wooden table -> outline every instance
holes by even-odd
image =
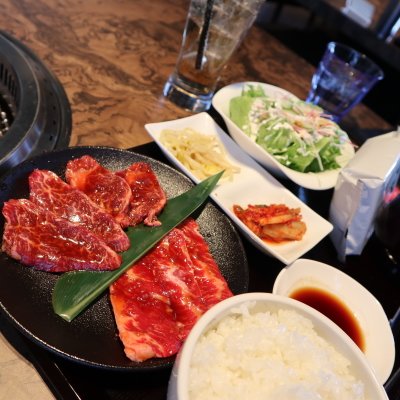
[[[182,117],[189,114],[162,98],[163,85],[174,67],[181,41],[188,1],[182,0],[154,0],[145,2],[138,0],[34,0],[3,0],[0,16],[0,27],[20,40],[37,54],[60,80],[65,89],[72,107],[73,125],[70,145],[103,145],[121,148],[127,148],[150,141],[143,124]],[[307,95],[314,68],[261,29],[254,27],[227,67],[220,82],[220,87],[236,81],[251,80],[267,82],[285,88],[303,99]],[[362,128],[385,128],[389,125],[361,104],[351,114],[352,121]]]
[[[173,69],[180,45],[188,2],[183,0],[154,0],[150,1],[132,0],[3,0],[0,21],[1,28],[31,48],[58,78],[66,90],[72,109],[73,124],[70,145],[101,145],[120,148],[130,148],[152,141],[144,129],[144,123],[163,121],[190,115],[163,98],[162,89],[167,78]],[[281,87],[302,98],[306,97],[314,68],[260,28],[254,27],[232,59],[223,74],[219,86],[242,80],[267,82]],[[109,397],[101,395],[94,386],[104,383],[101,374],[84,369],[82,373],[87,383],[85,387],[87,398],[112,398],[111,393],[121,399],[128,394],[127,385],[138,384],[137,399],[164,398],[168,372],[146,378],[130,377],[128,382],[119,376],[109,390]],[[350,114],[345,123],[360,129],[390,129],[390,125],[360,103]],[[283,265],[269,259],[271,267],[266,270],[257,267],[258,260],[265,258],[248,245],[249,261],[256,267],[252,271],[253,290],[261,290],[261,282],[267,282],[266,290],[270,289],[271,280]],[[54,378],[49,384],[58,397],[70,398],[72,381],[61,381]],[[45,351],[34,346],[30,349],[42,362],[36,365],[45,378],[50,363],[57,370],[52,359],[47,357]],[[322,260],[335,262],[335,255],[331,245],[326,241],[329,252],[309,253]],[[325,212],[331,193],[323,193],[323,203],[312,193],[308,194],[317,207],[323,205]],[[390,316],[396,305],[390,296],[385,306]],[[76,378],[79,367],[71,364],[69,372],[72,380]],[[153,147],[141,151],[157,156]],[[359,263],[372,262],[372,258],[368,256]],[[377,287],[378,295],[385,293],[385,288]],[[161,379],[161,384],[154,386],[152,382],[157,378]],[[90,386],[97,397],[90,397]]]

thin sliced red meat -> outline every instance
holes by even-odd
[[[114,220],[112,216],[104,211],[87,196],[81,191],[66,183],[53,172],[45,170],[34,170],[29,177],[30,200],[39,206],[55,214],[72,222],[82,225],[90,230],[106,243],[109,247],[118,252],[123,251],[128,249],[130,245],[129,239],[118,223]]]
[[[193,271],[197,282],[200,288],[202,298],[208,309],[222,300],[233,296],[224,277],[222,275],[217,264],[216,263],[209,250],[209,246],[199,231],[198,223],[193,219],[190,218],[178,227],[183,232],[185,239],[187,248],[193,264]]]
[[[131,189],[125,180],[108,170],[101,165],[91,156],[85,155],[80,158],[71,160],[67,164],[66,173],[65,171],[66,180],[70,185],[82,191],[93,201],[107,212],[112,215],[117,222],[123,227],[128,226],[129,222],[127,218],[127,214],[132,195]]]
[[[187,252],[183,235],[179,230],[175,229],[168,234],[161,242],[115,282],[110,287],[111,301],[120,337],[128,357],[135,361],[141,361],[153,357],[164,357],[176,354],[193,325],[206,310],[193,274],[190,258]]]
[[[122,171],[117,172],[116,174],[124,179],[130,186],[132,194],[128,213],[129,223],[132,226],[136,225],[142,222],[146,225],[151,226],[156,226],[160,225],[157,216],[166,204],[166,196],[157,178],[150,165],[144,162],[138,162],[133,164],[128,168]]]
[[[146,256],[146,261],[150,266],[154,273],[156,281],[162,286],[169,297],[176,316],[176,320],[180,329],[180,338],[184,340],[195,323],[207,309],[205,304],[202,298],[200,289],[194,275],[193,264],[185,243],[185,238],[180,230],[174,229],[161,241],[157,247],[156,251]]]
[[[233,295],[211,255],[208,245],[199,232],[197,223],[190,218],[177,229],[172,230],[163,240],[110,287],[111,301],[120,336],[129,359],[140,361],[153,357],[163,357],[176,353],[199,317],[210,307],[225,298]]]
[[[175,320],[175,315],[168,298],[159,284],[155,282],[153,271],[146,262],[145,258],[136,264],[134,268],[131,268],[110,286],[110,298],[121,341],[123,342],[125,354],[133,361],[141,361],[155,357],[167,357],[176,353],[180,347],[179,330]]]
[[[8,200],[3,207],[3,214],[6,220],[4,229],[2,249],[11,257],[26,265],[49,272],[63,272],[75,270],[112,270],[118,268],[122,258],[94,234],[87,229],[63,218],[57,217],[52,213],[44,210],[40,207],[26,199]]]

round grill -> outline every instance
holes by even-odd
[[[48,151],[68,146],[72,126],[71,109],[65,92],[59,81],[29,49],[7,33],[0,31],[0,174],[11,167],[34,155]]]

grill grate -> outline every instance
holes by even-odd
[[[65,91],[58,80],[31,50],[7,33],[0,31],[0,173],[34,155],[68,146],[71,132],[72,119],[70,106]]]
[[[0,137],[5,135],[9,129],[10,125],[11,122],[12,124],[12,121],[10,121],[7,112],[3,111],[0,106]]]
[[[0,136],[4,136],[4,135],[9,129],[14,119],[17,106],[17,86],[15,76],[12,70],[2,61],[0,64]]]

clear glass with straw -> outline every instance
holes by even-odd
[[[259,9],[264,0],[191,0],[187,16],[180,53],[174,70],[164,87],[164,95],[177,105],[194,112],[200,112],[208,109],[211,104],[211,100],[222,72],[229,59],[241,42],[256,18]]]

